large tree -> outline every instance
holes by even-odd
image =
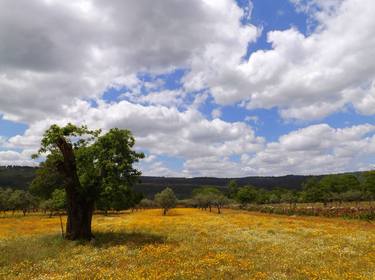
[[[42,139],[40,149],[37,155],[47,154],[47,160],[51,161],[64,180],[63,184],[65,189],[67,202],[67,211],[66,238],[71,240],[82,239],[90,240],[93,236],[91,229],[91,224],[95,203],[101,195],[110,185],[115,193],[118,189],[124,186],[132,187],[141,173],[133,167],[133,164],[144,157],[143,153],[139,153],[133,150],[135,141],[130,131],[117,129],[111,129],[108,133],[101,135],[101,130],[90,130],[85,126],[79,127],[71,124],[61,127],[53,124],[45,133]]]

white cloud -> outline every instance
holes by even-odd
[[[258,116],[254,115],[248,115],[250,116],[246,116],[244,120],[247,122],[252,122],[257,125],[260,124],[261,124],[261,122]]]
[[[222,112],[220,108],[216,108],[212,110],[211,114],[212,118],[220,118],[222,114]]]
[[[332,128],[326,124],[319,124],[310,126],[290,133],[279,138],[279,142],[274,142],[268,143],[265,149],[252,157],[245,155],[242,158],[242,164],[248,166],[253,169],[259,174],[271,174],[280,175],[293,173],[296,174],[316,174],[349,171],[355,171],[362,167],[364,159],[375,155],[375,126],[367,124],[339,129]],[[366,165],[368,170],[370,165]]]
[[[149,176],[158,176],[177,177],[181,177],[181,172],[177,172],[167,167],[164,163],[159,161],[155,161],[150,164],[141,164],[143,172],[143,173],[148,175]]]
[[[0,136],[0,147],[1,147],[5,144],[6,140],[7,139],[3,136]]]
[[[96,0],[65,1],[61,0],[36,1],[22,0],[18,1],[4,0],[0,4],[0,113],[7,119],[29,124],[24,134],[0,140],[0,145],[11,150],[0,152],[0,164],[33,165],[29,155],[38,148],[41,136],[51,123],[63,125],[69,122],[107,129],[114,127],[131,129],[137,140],[137,147],[150,155],[142,166],[147,175],[226,176],[243,176],[259,174],[316,173],[363,169],[371,166],[365,159],[375,154],[374,125],[361,125],[348,128],[336,129],[324,124],[308,126],[280,137],[277,142],[266,143],[246,122],[261,123],[261,119],[254,115],[247,116],[244,122],[231,122],[221,119],[221,108],[212,110],[212,121],[198,111],[213,96],[217,105],[241,103],[248,109],[277,107],[282,118],[302,120],[318,119],[353,105],[360,114],[375,115],[375,61],[375,40],[373,34],[375,30],[374,1],[370,0],[292,0],[300,11],[307,13],[316,26],[309,35],[303,35],[295,28],[267,33],[272,50],[259,50],[244,60],[248,45],[256,40],[262,30],[250,24],[241,24],[241,19],[250,20],[252,4],[243,10],[239,8],[234,0],[164,0],[146,1],[116,0],[111,2]],[[138,74],[169,74],[176,69],[185,69],[187,74],[182,78],[183,88],[170,89],[162,78],[144,82]],[[161,155],[176,157],[184,160],[181,171],[172,170],[157,158]],[[107,103],[102,100],[103,93],[112,87],[120,92],[120,100]]]
[[[63,114],[63,105],[69,106],[75,102],[74,98],[97,98],[110,86],[129,85],[129,77],[139,72],[165,72],[177,68],[188,68],[193,62],[203,58],[208,59],[221,59],[215,55],[231,58],[241,56],[248,41],[254,38],[256,28],[252,26],[242,26],[240,20],[244,13],[233,0],[218,0],[213,2],[197,0],[186,1],[142,0],[137,1],[119,0],[108,2],[93,0],[64,1],[60,0],[42,1],[19,0],[19,1],[5,0],[0,2],[0,58],[0,110],[6,119],[27,122],[47,118],[52,114]],[[156,94],[147,100],[153,104],[161,102]]]
[[[264,139],[256,136],[253,130],[243,122],[228,123],[219,119],[208,120],[193,107],[182,112],[174,108],[157,105],[146,106],[123,101],[111,104],[100,102],[96,108],[90,107],[89,102],[77,101],[75,106],[65,107],[65,115],[70,118],[47,119],[33,123],[24,135],[18,135],[8,139],[8,147],[15,147],[36,148],[39,144],[40,138],[46,128],[53,123],[64,125],[68,122],[77,123],[85,123],[90,127],[108,129],[113,127],[126,128],[131,130],[137,138],[137,147],[150,151],[154,155],[163,154],[188,158],[217,155],[228,156],[245,152],[254,152],[261,149],[264,144]]]
[[[8,150],[10,151],[0,151],[0,166],[16,165],[21,166],[36,166],[37,164],[36,162],[31,160],[31,154],[29,150],[25,150],[21,152],[19,152]]]
[[[211,61],[203,59],[193,65],[193,69],[185,80],[187,88],[209,87],[218,104],[231,104],[245,100],[249,109],[278,107],[283,118],[304,120],[319,119],[338,111],[344,110],[347,104],[353,104],[356,110],[363,114],[373,114],[373,90],[360,90],[364,86],[375,82],[375,62],[371,58],[375,56],[375,41],[373,35],[375,31],[375,18],[372,13],[375,8],[375,2],[371,0],[347,0],[345,1],[315,1],[315,5],[323,7],[313,14],[316,18],[318,25],[312,34],[305,36],[294,28],[281,31],[276,30],[268,33],[268,40],[272,45],[272,50],[259,50],[251,54],[249,61],[241,63],[232,56],[226,59],[217,54]],[[241,53],[239,44],[236,53]]]

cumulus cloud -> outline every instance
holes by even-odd
[[[295,28],[271,31],[267,34],[269,43],[273,46],[271,50],[259,50],[251,54],[248,61],[240,63],[233,56],[228,59],[214,60],[208,62],[203,59],[193,65],[192,71],[186,79],[186,87],[209,87],[216,101],[222,104],[231,104],[245,100],[248,109],[277,107],[283,118],[305,120],[320,119],[333,113],[344,109],[349,104],[353,104],[356,110],[363,114],[373,114],[373,91],[361,89],[374,82],[375,76],[375,62],[370,58],[375,56],[375,42],[373,34],[375,29],[375,17],[371,14],[375,7],[375,2],[371,0],[347,0],[343,1],[301,1],[305,3],[313,3],[315,7],[319,7],[316,12],[312,13],[318,23],[312,34],[305,35]]]
[[[234,0],[164,0],[146,1],[116,0],[112,1],[88,0],[67,1],[59,0],[5,0],[0,3],[0,114],[6,119],[28,124],[28,129],[22,134],[0,139],[0,164],[35,165],[29,155],[39,147],[41,135],[53,123],[64,125],[69,122],[106,130],[115,127],[131,129],[137,140],[137,148],[151,155],[140,165],[146,175],[193,176],[243,176],[265,174],[314,173],[364,169],[371,166],[365,159],[375,153],[374,127],[370,124],[338,129],[325,124],[314,125],[280,136],[279,141],[267,143],[263,137],[258,137],[249,123],[262,124],[263,120],[250,113],[243,121],[227,121],[221,116],[225,106],[240,103],[247,109],[276,107],[283,119],[309,120],[318,119],[351,106],[360,114],[371,115],[375,114],[375,64],[371,58],[375,56],[375,41],[373,37],[375,19],[371,13],[375,6],[373,0],[291,0],[299,11],[308,14],[313,27],[310,34],[303,34],[295,28],[270,31],[267,36],[272,48],[253,52],[248,60],[244,59],[249,44],[255,42],[262,31],[250,23],[252,4],[240,8]],[[142,75],[172,75],[176,69],[183,70],[182,86],[170,87],[164,78],[142,79]],[[160,159],[163,155],[179,158],[182,162],[181,170],[172,170]],[[117,100],[104,101],[103,94],[112,88],[120,94]],[[201,112],[200,108],[209,102],[214,102],[210,118]]]
[[[364,159],[375,155],[375,126],[366,124],[340,129],[336,129],[324,124],[317,124],[281,136],[277,142],[271,142],[266,145],[264,149],[254,154],[245,153],[241,154],[240,160],[232,160],[228,157],[215,156],[190,159],[185,162],[184,166],[183,173],[195,176],[210,176],[225,177],[225,174],[230,174],[231,177],[239,177],[255,175],[277,175],[300,174],[304,175],[321,174],[361,170],[368,170],[374,167],[369,163],[365,163]]]
[[[7,151],[0,151],[0,166],[18,165],[19,166],[37,166],[36,162],[31,160],[31,151],[29,150],[25,150],[21,152],[13,151],[9,150]]]
[[[243,155],[241,160],[243,165],[248,166],[256,170],[258,174],[288,174],[291,172],[299,174],[312,174],[351,171],[363,168],[363,159],[375,155],[375,126],[367,124],[344,128],[335,129],[326,124],[317,124],[281,136],[277,142],[268,143],[265,149],[254,156]],[[370,169],[369,164],[365,168]]]
[[[370,163],[366,164],[366,158],[375,156],[375,125],[366,124],[343,128],[334,128],[326,124],[320,124],[308,126],[281,136],[277,142],[266,142],[264,138],[257,136],[251,127],[242,122],[231,123],[219,119],[207,120],[198,110],[190,108],[184,111],[164,106],[134,104],[127,101],[123,101],[113,104],[101,103],[94,109],[88,102],[80,101],[72,107],[67,108],[70,118],[60,119],[49,119],[37,122],[30,126],[23,135],[19,135],[9,138],[6,143],[10,147],[23,147],[31,151],[37,148],[43,131],[52,123],[63,125],[68,122],[87,124],[91,127],[108,129],[112,127],[127,128],[131,129],[137,139],[137,149],[147,152],[149,155],[140,166],[146,175],[183,176],[214,176],[223,177],[228,176],[235,177],[256,175],[315,174],[359,170],[371,168]],[[161,154],[182,159],[183,163],[182,169],[178,171],[169,169],[165,164],[158,159]]]
[[[220,118],[222,114],[222,112],[220,108],[215,108],[217,109],[212,110],[211,114],[212,118]]]
[[[84,101],[79,101],[74,106],[65,108],[67,117],[62,119],[49,118],[32,124],[23,135],[19,135],[9,138],[7,142],[9,147],[22,147],[27,148],[38,147],[41,136],[47,127],[54,123],[63,125],[69,122],[80,124],[84,123],[93,128],[109,129],[113,127],[128,128],[133,132],[137,139],[137,144],[140,149],[145,149],[156,155],[164,154],[172,156],[180,156],[186,158],[201,156],[221,155],[226,156],[247,152],[254,152],[260,150],[264,144],[264,139],[256,136],[251,127],[241,122],[230,123],[219,119],[207,120],[200,112],[193,108],[181,111],[173,107],[154,105],[147,106],[133,103],[124,100],[117,103],[109,104],[101,101],[96,108],[91,107],[89,103]]]
[[[245,44],[254,37],[256,28],[252,26],[242,26],[240,20],[244,13],[233,0],[219,0],[165,1],[161,0],[153,1],[123,1],[117,0],[110,3],[96,0],[63,1],[59,0],[43,1],[32,1],[26,0],[16,1],[6,0],[0,2],[0,55],[1,59],[0,72],[0,109],[6,119],[28,122],[45,118],[52,114],[63,114],[62,105],[71,105],[75,98],[96,98],[101,96],[106,89],[114,85],[119,87],[126,77],[142,71],[162,72],[181,67],[188,67],[193,61],[203,58],[215,58],[216,54],[232,56],[232,52],[242,51]],[[160,102],[157,96],[149,97],[150,103]]]

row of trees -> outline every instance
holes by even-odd
[[[13,211],[13,213],[16,211],[22,211],[25,216],[28,211],[37,208],[39,204],[39,200],[28,192],[23,190],[13,190],[9,188],[6,189],[0,188],[0,211],[6,212],[7,211]]]
[[[375,182],[375,171],[363,173],[362,178],[349,174],[326,176],[319,180],[312,178],[306,181],[302,191],[293,191],[280,188],[268,191],[250,186],[238,187],[235,181],[230,182],[225,196],[218,188],[210,186],[200,188],[193,191],[191,199],[187,201],[187,205],[211,211],[216,207],[219,214],[225,205],[237,202],[242,205],[249,204],[260,204],[289,203],[291,206],[299,202],[321,202],[325,204],[334,202],[339,204],[343,202],[369,200],[373,199]],[[38,170],[39,174],[33,182],[30,188],[30,192],[26,191],[0,188],[0,211],[22,211],[24,215],[29,211],[41,210],[50,214],[67,209],[67,202],[65,190],[61,188],[54,189],[52,186],[60,185],[58,176],[52,177],[44,173],[47,169]],[[162,207],[164,216],[170,208],[176,207],[177,199],[172,190],[168,188],[156,195],[154,200],[144,198],[142,194],[134,192],[130,187],[121,186],[114,189],[108,187],[103,189],[96,203],[96,209],[105,213],[109,211],[118,211],[136,208],[151,208]]]
[[[66,198],[64,190],[57,189],[53,191],[50,198],[45,200],[41,198],[30,193],[29,191],[19,190],[18,189],[14,190],[10,188],[0,188],[0,211],[6,212],[7,211],[13,211],[13,215],[15,211],[22,211],[24,216],[28,212],[37,211],[41,210],[45,212],[49,212],[51,216],[55,211],[60,211],[66,209]]]
[[[22,211],[25,216],[27,212],[42,211],[48,213],[50,217],[55,213],[67,212],[67,203],[66,194],[64,189],[56,189],[48,196],[40,196],[36,194],[32,195],[29,191],[19,190],[14,190],[10,188],[0,188],[0,211],[5,212],[12,211],[14,215],[14,211]],[[134,192],[129,188],[120,188],[114,192],[109,191],[111,190],[106,190],[100,197],[97,202],[95,209],[103,212],[106,214],[110,211],[118,211],[130,209],[136,209],[141,208],[146,209],[159,207],[163,209],[163,215],[166,215],[168,211],[176,206],[177,199],[172,189],[168,188],[157,194],[155,196],[154,200],[146,199],[142,194]]]
[[[262,189],[258,189],[253,186],[238,187],[235,181],[230,181],[227,193],[228,197],[234,199],[243,205],[252,203],[261,204],[288,203],[291,205],[298,203],[314,203],[319,202],[324,204],[333,203],[341,204],[343,202],[373,201],[375,197],[375,171],[368,171],[359,176],[351,174],[329,175],[325,176],[320,179],[312,177],[303,184],[302,190],[290,190],[278,188],[269,191]]]
[[[211,212],[213,207],[217,208],[217,212],[220,214],[223,207],[230,202],[227,196],[224,195],[221,191],[214,187],[210,187],[208,186],[206,187],[202,187],[198,189],[195,189],[192,194],[192,198],[190,202],[191,205],[205,210],[209,209],[210,213]]]
[[[197,207],[205,210],[209,209],[210,213],[213,207],[217,208],[217,212],[220,214],[223,207],[231,201],[228,198],[216,188],[208,186],[193,190],[193,198],[178,202],[182,205],[192,207]],[[175,207],[178,201],[172,189],[166,188],[161,192],[155,195],[154,201],[144,197],[136,207],[142,209],[159,208],[159,207],[163,209],[163,215],[166,215],[169,210]]]

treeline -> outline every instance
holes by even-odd
[[[142,193],[149,198],[153,198],[155,194],[160,192],[167,186],[169,186],[179,198],[186,198],[190,197],[193,190],[205,185],[215,186],[223,191],[227,188],[228,184],[232,179],[228,178],[199,177],[195,178],[181,178],[159,177],[139,176],[139,182],[135,183],[134,190],[141,193]],[[251,185],[268,190],[278,187],[294,190],[300,190],[303,183],[310,177],[306,176],[287,175],[289,176],[269,177],[256,177],[256,176],[240,178],[235,179],[239,186]],[[29,186],[36,176],[40,167],[5,166],[0,167],[0,186],[5,187],[9,187],[13,189],[20,189],[27,190]],[[313,176],[320,180],[321,176]]]
[[[64,189],[54,189],[48,194],[40,195],[32,190],[23,190],[8,188],[0,188],[0,211],[4,214],[7,212],[12,212],[13,214],[17,211],[22,211],[23,215],[25,215],[30,212],[43,212],[51,216],[57,213],[65,213],[67,206],[66,194]],[[116,193],[115,194],[103,193],[96,204],[96,210],[106,214],[110,211],[117,212],[138,207],[139,202],[144,198],[143,194],[134,192],[129,189],[124,188]]]
[[[225,192],[221,192],[218,188],[206,186],[194,191],[190,199],[182,201],[184,206],[192,206],[211,211],[211,207],[216,207],[219,214],[221,208],[227,205],[232,208],[237,208],[266,213],[292,215],[305,215],[331,217],[340,217],[370,220],[375,220],[375,208],[372,203],[375,199],[375,171],[369,171],[357,175],[351,174],[332,175],[324,176],[320,178],[312,177],[307,180],[300,191],[277,188],[273,190],[267,190],[249,185],[240,187],[235,180],[230,181]],[[346,202],[355,202],[356,207],[348,206]],[[365,208],[358,204],[363,201],[368,202]]]
[[[330,203],[340,204],[343,202],[350,202],[371,201],[375,199],[375,171],[370,171],[355,175],[351,174],[331,175],[324,176],[320,179],[313,177],[309,178],[303,185],[302,190],[290,190],[279,188],[272,190],[266,190],[257,188],[253,186],[246,186],[238,188],[235,181],[231,182],[228,189],[228,196],[235,199],[242,204],[268,204],[287,203],[291,205],[298,203],[315,203],[320,202],[325,206]]]
[[[7,211],[12,211],[13,213],[16,211],[22,211],[24,215],[30,211],[36,210],[39,206],[39,202],[38,198],[32,195],[28,191],[20,190],[14,190],[10,188],[5,189],[0,187],[0,211],[6,212]]]
[[[285,188],[275,188],[270,190],[251,185],[242,186],[235,180],[229,180],[227,186],[199,186],[193,189],[188,197],[182,196],[175,192],[175,187],[168,188],[167,192],[162,191],[151,198],[147,195],[126,186],[109,186],[101,191],[95,205],[95,210],[106,214],[111,211],[116,212],[129,209],[153,208],[160,207],[167,211],[177,203],[182,206],[195,207],[211,211],[214,207],[219,214],[222,208],[228,205],[239,205],[242,209],[257,210],[264,212],[293,214],[297,212],[296,205],[303,203],[321,203],[324,207],[331,206],[341,207],[343,203],[348,202],[375,201],[375,171],[361,173],[320,176],[311,176],[302,184],[302,188],[298,190],[293,190]],[[41,168],[36,170],[36,176],[27,190],[0,187],[0,211],[22,211],[25,216],[27,212],[42,211],[51,215],[66,209],[66,200],[62,178],[47,166],[48,163],[43,163]],[[299,214],[319,214],[318,208],[306,209],[298,208]],[[339,216],[341,212],[336,209],[326,213],[327,216]],[[288,209],[278,207],[264,207],[262,206],[285,204],[289,205]],[[170,205],[161,198],[169,196],[171,200]],[[178,202],[176,197],[183,198]]]
[[[8,211],[12,212],[13,214],[17,211],[22,211],[23,215],[25,215],[29,212],[34,212],[41,211],[47,213],[51,216],[55,213],[61,211],[65,211],[66,207],[66,203],[65,190],[57,189],[53,191],[50,198],[46,199],[40,197],[32,194],[28,191],[22,190],[14,190],[10,188],[0,188],[0,209],[4,214]]]

